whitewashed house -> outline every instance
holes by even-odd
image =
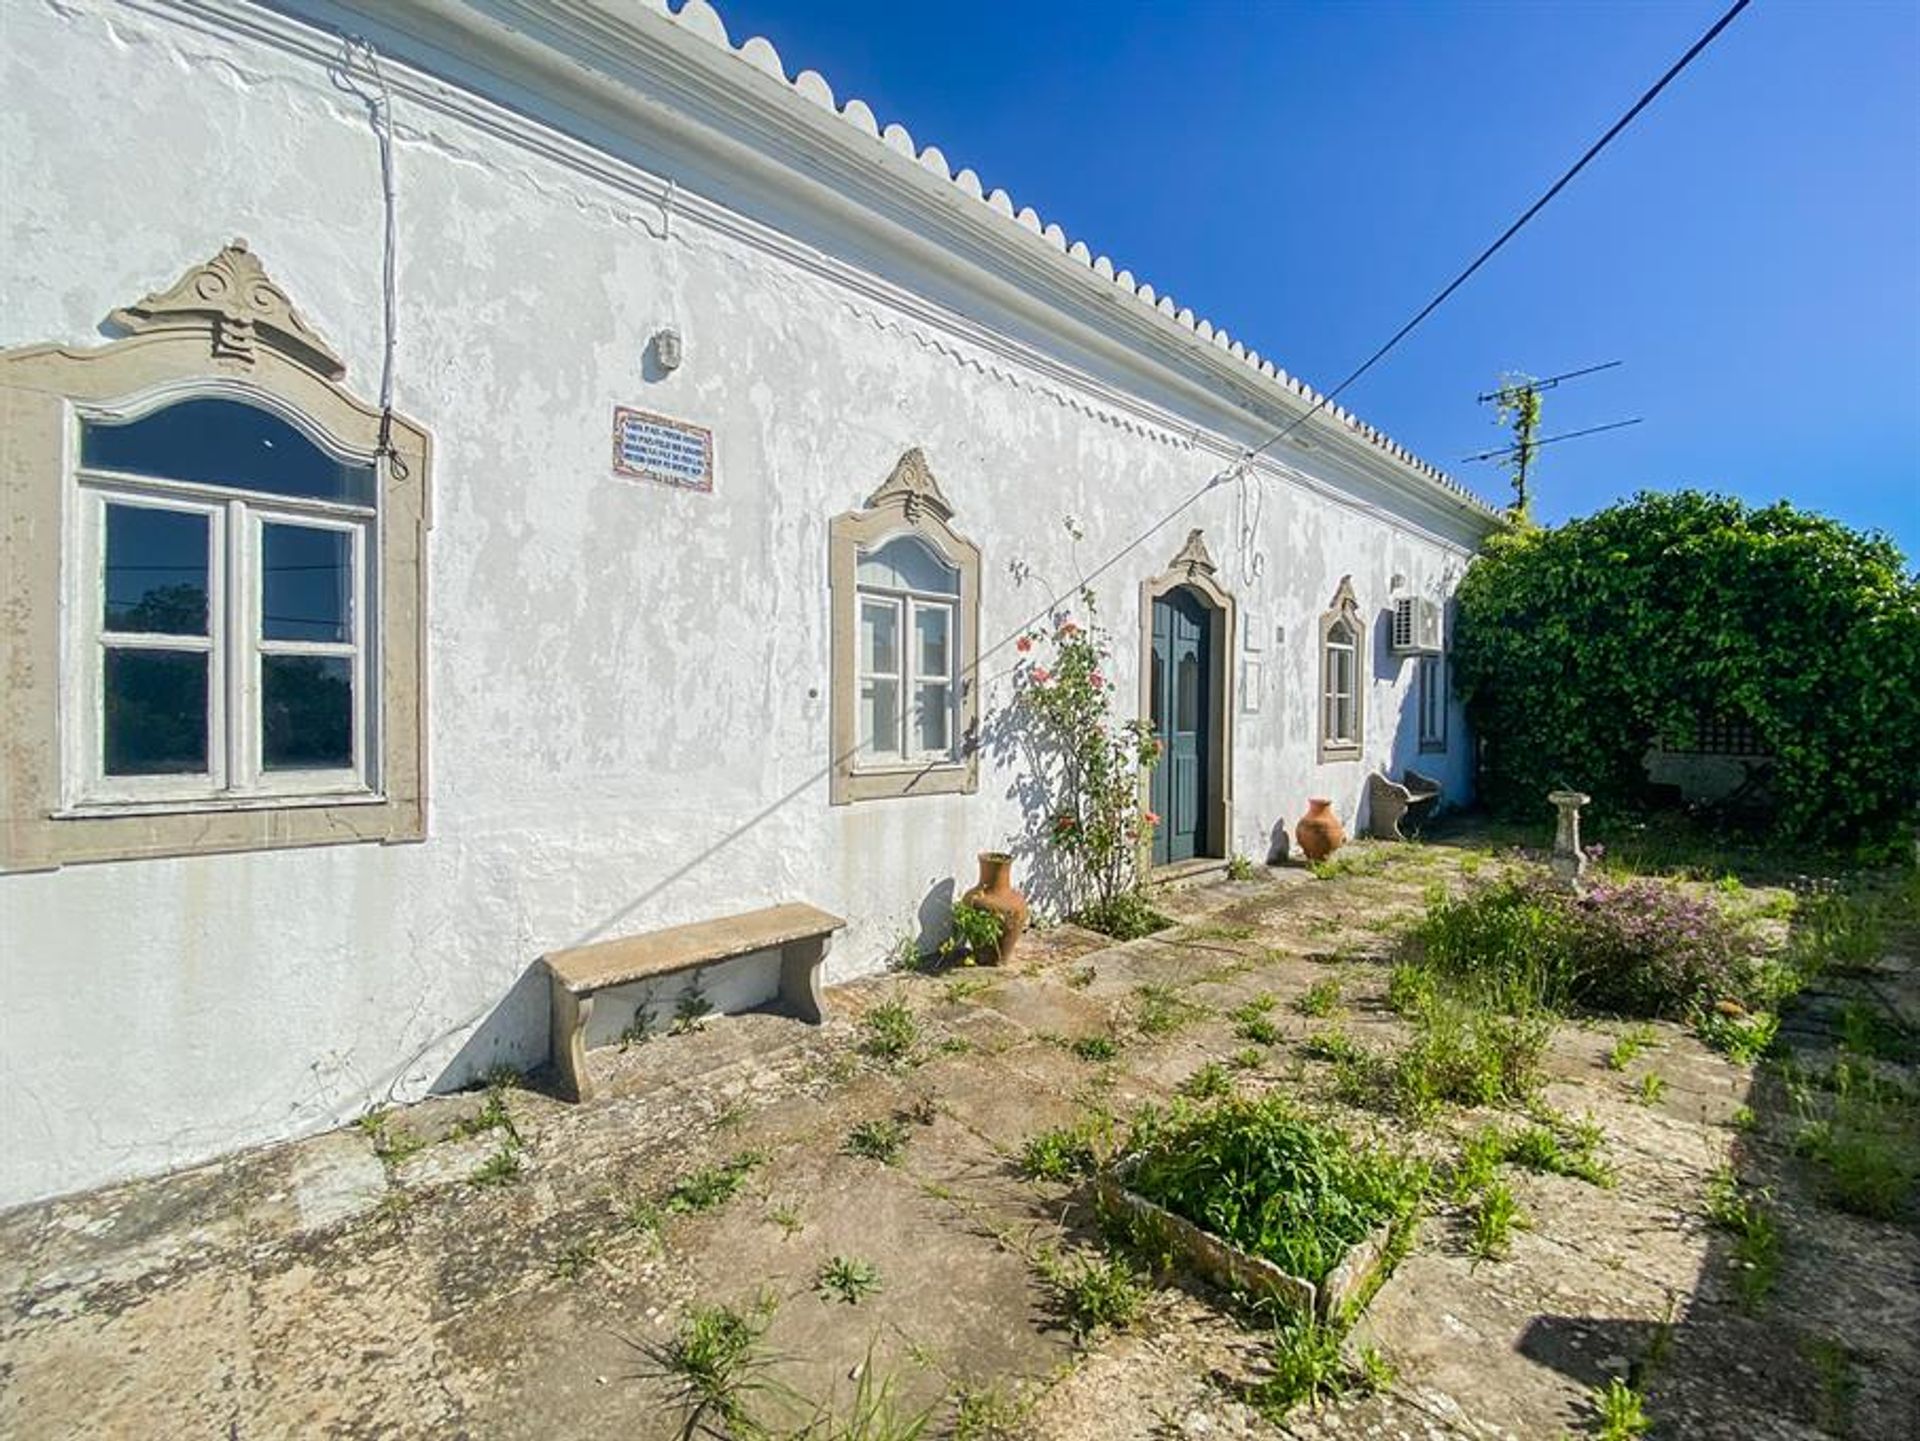
[[[548,1052],[548,1001],[535,962],[553,949],[802,898],[846,918],[829,975],[878,969],[899,938],[937,924],[980,849],[1029,843],[1012,756],[974,743],[1008,699],[1009,639],[1092,569],[1121,690],[1188,758],[1155,859],[1263,857],[1316,794],[1359,822],[1369,773],[1415,765],[1464,798],[1470,757],[1431,633],[1393,636],[1392,619],[1437,615],[1496,514],[1378,432],[1330,408],[1244,466],[1240,458],[1315,404],[1311,390],[1188,311],[809,72],[792,78],[763,39],[735,46],[702,0],[674,14],[642,0],[0,0],[0,490],[6,501],[0,575],[1,1204],[43,1197],[309,1131]],[[772,992],[751,958],[717,983],[734,1006]]]

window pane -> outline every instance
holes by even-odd
[[[352,536],[340,530],[272,523],[262,525],[262,634],[266,639],[349,643],[353,638],[352,593]]]
[[[896,756],[901,752],[898,681],[888,679],[866,681],[861,688],[862,747],[870,753]]]
[[[104,773],[123,776],[206,773],[208,751],[208,653],[109,648],[104,652]]]
[[[1330,650],[1330,689],[1335,696],[1343,698],[1350,696],[1353,690],[1353,664],[1354,656],[1352,650],[1337,647]]]
[[[916,749],[922,753],[949,754],[951,747],[951,687],[944,683],[918,685],[918,701]]]
[[[900,667],[898,628],[898,609],[892,602],[864,600],[861,609],[861,670],[865,673],[898,674]]]
[[[209,517],[205,514],[110,503],[106,507],[105,575],[103,625],[106,630],[131,633],[207,635]]]
[[[873,551],[863,551],[859,557],[857,579],[859,584],[954,595],[958,595],[958,571],[941,560],[929,546],[913,535],[895,536]]]
[[[266,655],[261,657],[262,721],[262,764],[264,769],[338,769],[352,766],[352,659],[338,656]]]
[[[1200,728],[1200,663],[1196,654],[1190,651],[1180,657],[1176,670],[1176,708],[1175,731],[1184,734],[1197,733]]]
[[[342,462],[323,451],[292,425],[268,411],[235,400],[203,398],[183,401],[128,423],[85,421],[82,431],[82,463],[84,467],[109,469],[155,477],[256,490],[274,494],[372,506],[376,494],[373,467]]]
[[[914,618],[918,646],[915,675],[926,678],[945,678],[951,675],[949,648],[952,612],[944,606],[915,605]]]

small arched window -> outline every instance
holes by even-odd
[[[1350,577],[1342,577],[1330,608],[1321,618],[1319,756],[1322,763],[1359,759],[1363,748],[1365,632]]]
[[[833,756],[831,793],[834,804],[893,796],[971,791],[977,783],[970,738],[978,715],[971,670],[977,656],[979,551],[948,525],[952,512],[918,450],[908,452],[865,508],[836,518],[830,528],[830,570],[833,616]]]
[[[168,288],[111,314],[121,337],[91,350],[48,345],[0,351],[0,411],[8,428],[10,524],[0,536],[0,657],[17,683],[0,692],[0,721],[10,733],[0,778],[14,821],[0,830],[0,868],[30,868],[82,861],[423,837],[423,557],[430,444],[419,426],[357,399],[341,384],[346,368],[239,240]]]

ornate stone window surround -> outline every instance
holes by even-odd
[[[829,578],[831,610],[831,804],[843,805],[866,800],[934,794],[973,793],[977,788],[979,606],[981,559],[978,547],[951,527],[953,512],[918,447],[905,452],[886,481],[869,497],[864,508],[834,517],[829,526]],[[859,557],[901,534],[915,537],[958,573],[958,601],[954,608],[954,746],[951,758],[879,762],[862,754],[859,682]]]
[[[1166,571],[1143,582],[1140,589],[1139,716],[1152,719],[1151,676],[1153,665],[1153,608],[1155,600],[1181,587],[1194,591],[1208,607],[1208,652],[1213,662],[1210,680],[1209,768],[1204,790],[1208,808],[1206,827],[1210,855],[1222,859],[1231,853],[1232,822],[1233,690],[1237,637],[1237,606],[1234,596],[1218,583],[1216,568],[1199,529],[1193,529]],[[1150,797],[1151,773],[1142,775],[1140,793],[1143,807]],[[1143,847],[1143,868],[1148,867],[1152,853],[1150,836]]]
[[[341,385],[346,366],[304,320],[240,240],[172,286],[112,315],[124,337],[90,350],[44,344],[0,352],[0,496],[7,522],[0,538],[0,717],[0,870],[45,869],[69,863],[365,841],[413,841],[424,837],[424,570],[430,442],[423,428],[359,400]],[[87,790],[98,726],[87,722],[96,652],[81,645],[82,619],[97,613],[97,566],[84,554],[78,440],[83,420],[129,421],[197,397],[241,401],[291,424],[326,455],[375,469],[373,505],[339,517],[339,528],[356,530],[362,597],[359,636],[365,739],[354,785],[314,785],[307,794],[166,795],[107,802]]]
[[[1321,764],[1354,761],[1361,759],[1365,724],[1366,631],[1350,576],[1341,577],[1329,609],[1320,617],[1319,632],[1320,679],[1319,688],[1318,759]]]

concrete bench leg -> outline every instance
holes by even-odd
[[[784,1004],[809,1023],[818,1024],[824,1020],[824,1005],[820,975],[831,937],[822,935],[789,942],[782,948],[780,963],[780,995]]]
[[[577,996],[556,977],[551,979],[551,1026],[550,1049],[560,1092],[564,1098],[575,1101],[592,1100],[594,1089],[586,1062],[585,1033],[593,1011],[593,995]]]
[[[1400,828],[1400,821],[1408,810],[1409,802],[1405,793],[1398,787],[1375,785],[1370,798],[1369,833],[1375,839],[1403,842],[1406,838]]]

